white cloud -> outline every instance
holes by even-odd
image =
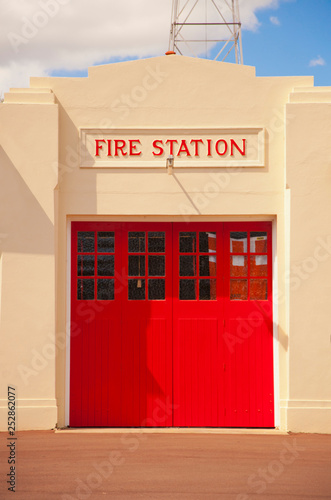
[[[317,58],[313,59],[309,62],[309,66],[311,67],[318,66],[325,66],[326,64],[325,60],[319,55]]]
[[[273,16],[272,16],[269,18],[271,23],[277,26],[280,26],[281,23],[280,22],[278,18],[279,17]]]
[[[28,61],[21,64],[12,61],[7,65],[0,65],[0,97],[5,92],[11,87],[20,87],[24,88],[29,86],[29,80],[30,76],[47,76],[47,72],[42,66],[42,65],[35,61]]]
[[[163,55],[168,47],[172,0],[128,0],[124,1],[110,0],[39,0],[0,0],[1,15],[0,50],[0,92],[12,87],[27,86],[29,76],[41,76],[60,69],[71,70],[80,70],[97,63],[115,59]],[[277,8],[280,0],[240,0],[241,21],[244,29],[258,30],[259,22],[256,14],[259,9]],[[204,2],[199,2],[201,11],[197,10],[197,15],[204,20]],[[218,5],[226,5],[223,1]]]

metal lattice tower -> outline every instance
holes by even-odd
[[[216,60],[223,61],[233,55],[236,63],[243,64],[241,29],[238,0],[173,0],[172,7],[172,15],[169,45],[169,50],[183,55],[187,55],[199,57],[204,57]]]

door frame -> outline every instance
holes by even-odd
[[[183,220],[182,216],[175,217],[135,216],[115,217],[107,216],[103,217],[87,216],[67,216],[66,223],[66,297],[65,332],[66,336],[65,359],[65,384],[64,405],[65,427],[69,427],[70,413],[70,346],[71,324],[71,250],[72,226],[72,222],[157,222],[166,222],[177,223]],[[279,369],[280,365],[279,358],[279,331],[278,326],[279,310],[276,291],[278,291],[278,269],[277,246],[277,217],[244,217],[240,218],[236,217],[213,217],[207,218],[196,216],[192,216],[189,221],[194,222],[267,222],[272,222],[272,292],[273,314],[273,374],[274,382],[273,386],[274,394],[274,425],[275,429],[280,428],[280,376]],[[145,428],[140,428],[141,433]],[[160,432],[161,428],[157,431]]]

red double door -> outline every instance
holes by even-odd
[[[70,372],[70,426],[152,427],[274,427],[271,223],[154,223],[72,222],[71,323]]]

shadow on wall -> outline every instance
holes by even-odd
[[[54,226],[37,200],[27,185],[2,147],[0,147],[0,252],[39,254],[54,254]]]

